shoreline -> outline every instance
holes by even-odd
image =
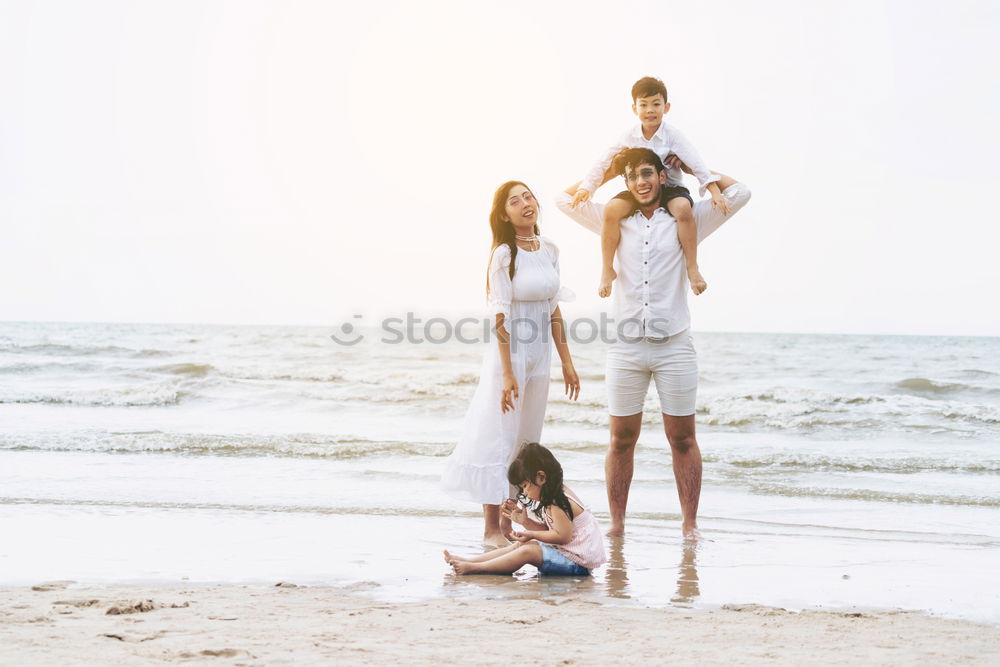
[[[184,662],[226,658],[237,664],[324,662],[379,663],[394,660],[408,663],[455,662],[481,664],[508,663],[520,656],[542,664],[605,663],[626,658],[631,662],[663,662],[664,656],[713,664],[738,662],[909,664],[920,661],[956,664],[996,664],[1000,659],[1000,626],[932,616],[920,611],[806,610],[797,612],[755,604],[728,604],[719,609],[654,608],[638,605],[617,605],[570,597],[556,600],[508,599],[463,600],[440,598],[418,602],[387,602],[362,596],[358,587],[218,584],[199,583],[160,585],[117,584],[99,585],[53,582],[32,586],[3,586],[0,607],[0,664],[28,664]]]

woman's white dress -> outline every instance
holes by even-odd
[[[497,313],[504,313],[504,327],[510,335],[512,369],[518,383],[520,396],[515,402],[515,409],[504,414],[501,410],[502,373],[497,342],[492,339],[482,365],[479,383],[464,420],[462,434],[455,449],[446,461],[441,488],[454,498],[482,504],[500,504],[511,496],[506,471],[521,444],[540,441],[549,387],[552,343],[550,317],[559,302],[574,299],[572,292],[560,285],[558,248],[551,240],[540,236],[540,248],[535,251],[518,250],[515,261],[515,276],[511,282],[509,271],[511,253],[508,245],[500,245],[493,251],[489,271],[489,313],[492,321]]]

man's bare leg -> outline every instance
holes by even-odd
[[[510,544],[508,540],[504,537],[500,522],[501,516],[499,505],[491,505],[483,504],[484,520],[484,533],[483,542],[486,546],[503,547]]]
[[[697,516],[702,480],[702,458],[695,434],[695,419],[694,414],[680,417],[664,414],[663,419],[666,435],[672,449],[673,468],[682,514],[682,531],[685,538],[697,538]]]
[[[637,414],[623,417],[610,416],[610,443],[605,463],[606,485],[611,518],[611,529],[605,533],[609,536],[620,536],[624,534],[624,522],[630,485],[633,474],[634,452],[641,428],[642,412]]]

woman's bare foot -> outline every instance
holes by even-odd
[[[495,548],[500,548],[509,546],[510,542],[500,533],[492,533],[484,536],[483,542],[484,546]]]

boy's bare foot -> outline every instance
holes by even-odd
[[[483,542],[484,546],[498,548],[509,546],[510,542],[500,533],[492,533],[485,536]]]
[[[695,295],[699,295],[707,289],[707,284],[698,269],[689,269],[688,275],[692,290]]]
[[[612,269],[605,269],[602,273],[600,286],[599,287],[598,293],[600,297],[605,298],[610,297],[612,290],[612,283],[617,277],[616,272]]]

